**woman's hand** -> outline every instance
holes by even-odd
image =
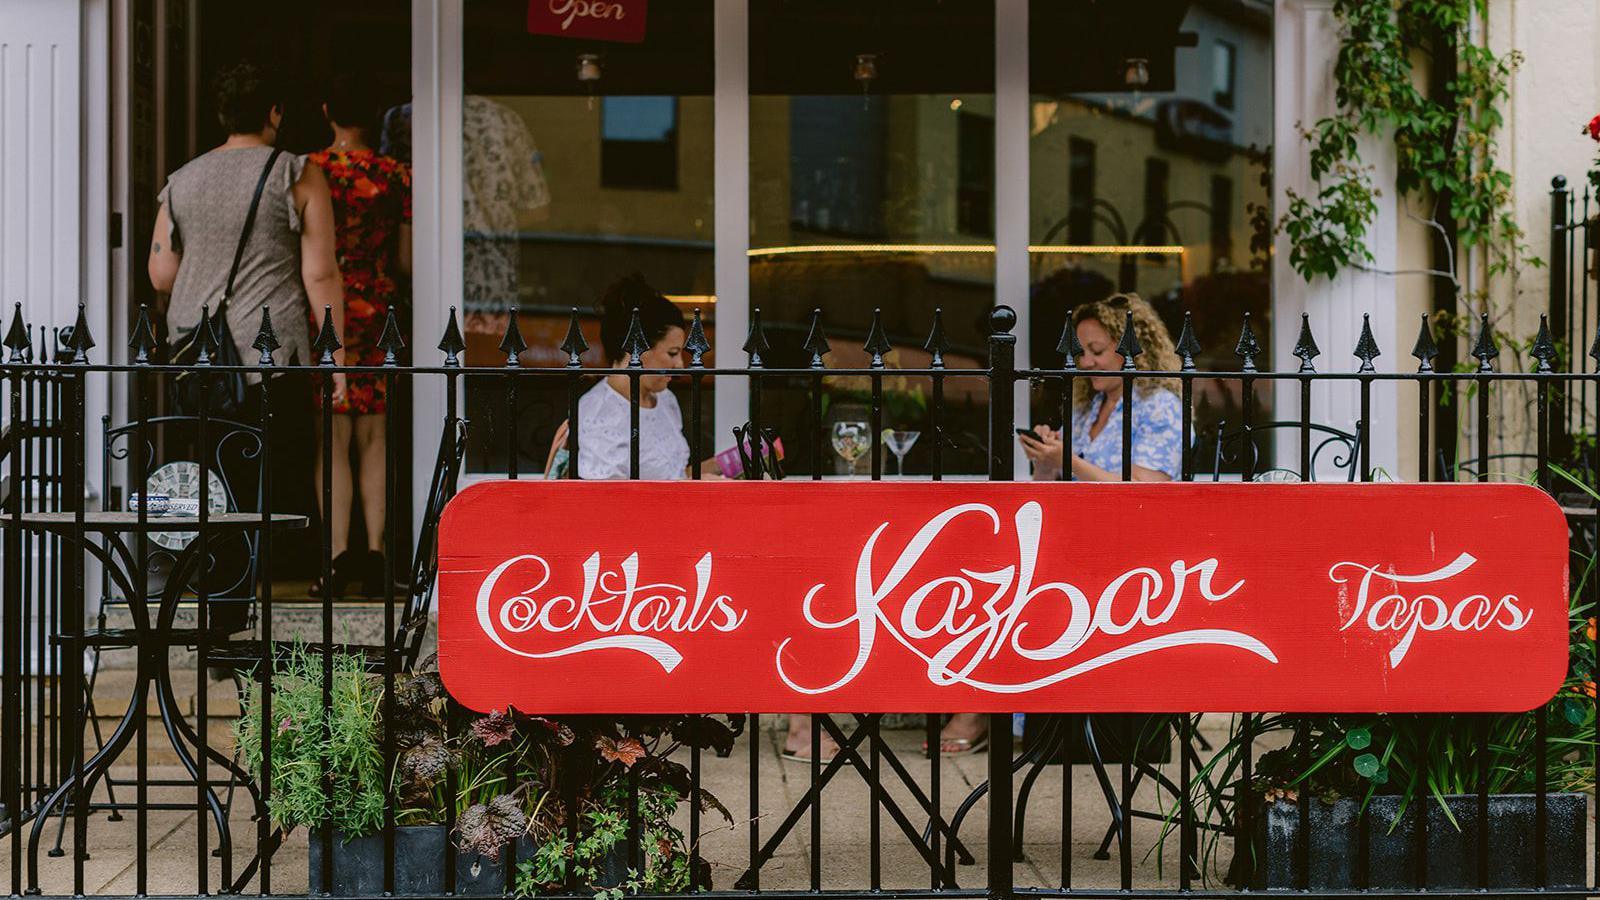
[[[347,394],[347,375],[342,372],[336,371],[332,373],[332,389],[331,393],[334,404],[338,405],[342,405],[346,402]]]
[[[1035,426],[1033,435],[1023,434],[1019,435],[1019,441],[1026,456],[1034,466],[1036,475],[1046,475],[1053,477],[1061,472],[1064,462],[1063,456],[1064,448],[1060,433],[1044,425]]]

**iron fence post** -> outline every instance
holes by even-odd
[[[1010,714],[993,712],[989,717],[989,740],[988,775],[989,785],[987,883],[988,896],[1000,900],[1010,897],[1013,891],[1013,811],[1011,743],[1012,727]],[[989,476],[991,481],[1011,481],[1015,477],[1012,438],[1014,426],[1015,368],[1016,337],[1011,332],[1017,321],[1015,311],[1000,304],[991,313],[989,393]]]
[[[1568,271],[1569,194],[1566,177],[1558,175],[1552,179],[1549,266],[1549,286],[1548,309],[1550,330],[1561,346],[1562,359],[1556,364],[1557,370],[1577,371],[1577,362],[1581,357],[1583,323],[1572,323],[1569,314],[1570,297]],[[1557,383],[1553,407],[1560,412],[1553,423],[1550,448],[1554,459],[1568,459],[1570,444],[1567,392],[1564,384]]]

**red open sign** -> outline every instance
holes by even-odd
[[[474,484],[447,505],[440,529],[440,668],[452,696],[477,711],[511,706],[542,713],[769,712],[1520,711],[1539,705],[1556,692],[1568,667],[1567,532],[1561,511],[1546,494],[1523,485],[655,482],[512,481]]]
[[[645,39],[647,0],[528,0],[527,31],[536,34],[626,43],[639,43]]]

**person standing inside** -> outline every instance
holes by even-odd
[[[283,118],[284,87],[275,74],[245,62],[221,72],[214,85],[218,118],[228,137],[219,145],[174,171],[160,194],[147,270],[156,291],[170,295],[164,309],[173,341],[198,326],[203,304],[214,309],[232,284],[225,316],[241,358],[252,361],[259,357],[251,348],[265,309],[270,312],[281,348],[273,355],[278,364],[312,364],[307,309],[320,321],[325,306],[332,309],[335,327],[343,330],[344,294],[335,253],[333,208],[326,178],[302,157],[273,150]],[[251,229],[244,229],[258,182],[262,187]],[[336,390],[343,394],[343,375],[335,376]]]
[[[386,353],[379,345],[388,314],[403,298],[396,275],[410,276],[412,239],[411,178],[407,165],[374,151],[369,141],[378,134],[379,106],[355,79],[340,79],[330,88],[322,109],[332,132],[332,144],[308,157],[326,176],[333,202],[338,267],[342,276],[346,326],[342,336],[347,358],[354,366],[382,366]],[[332,518],[333,577],[330,585],[313,584],[313,597],[326,591],[339,600],[350,582],[358,582],[367,597],[383,594],[386,483],[385,450],[386,385],[382,375],[350,374],[343,397],[334,397],[331,420],[332,448],[332,508],[321,511]],[[349,546],[353,484],[358,482],[367,549],[358,555]],[[317,498],[323,498],[321,454],[316,461]],[[351,444],[355,449],[355,471],[351,467]]]

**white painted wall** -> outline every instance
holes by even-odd
[[[1482,26],[1486,43],[1497,55],[1520,49],[1525,58],[1513,77],[1499,149],[1499,164],[1513,176],[1516,213],[1534,254],[1548,260],[1551,178],[1562,174],[1576,190],[1582,191],[1584,174],[1593,164],[1600,146],[1579,131],[1600,109],[1600,4],[1590,0],[1492,0],[1488,19]],[[1490,285],[1494,308],[1504,314],[1500,327],[1517,334],[1531,334],[1537,329],[1538,315],[1548,308],[1548,273],[1535,268],[1514,283],[1503,277]]]
[[[86,303],[90,330],[100,344],[90,355],[95,363],[121,359],[108,353],[109,320],[108,270],[108,86],[109,0],[7,0],[0,4],[0,308],[9,327],[14,303],[21,303],[25,321],[34,327],[72,324],[80,299]],[[89,377],[85,404],[88,441],[95,441],[102,412],[107,409],[107,383],[103,374]],[[99,453],[86,454],[89,502],[95,502],[102,482]],[[91,606],[97,599],[98,570],[91,564],[85,573]]]
[[[1383,354],[1374,362],[1378,371],[1406,370],[1402,363],[1414,340],[1417,322],[1397,306],[1395,278],[1366,272],[1348,272],[1333,280],[1321,278],[1309,284],[1289,266],[1288,239],[1278,235],[1273,266],[1273,369],[1294,372],[1300,363],[1291,353],[1298,335],[1302,312],[1307,313],[1322,356],[1316,360],[1318,371],[1354,371],[1358,365],[1352,353],[1361,332],[1363,313],[1372,313],[1372,329]],[[1278,215],[1287,207],[1286,190],[1314,193],[1301,128],[1334,111],[1333,76],[1339,33],[1332,0],[1277,0],[1275,21],[1274,82],[1274,148],[1275,200]],[[1379,383],[1372,390],[1372,420],[1385,426],[1371,429],[1371,465],[1397,477],[1408,477],[1400,449],[1397,390]],[[1360,414],[1358,386],[1353,382],[1320,382],[1313,387],[1311,421],[1353,431]],[[1383,191],[1378,218],[1368,235],[1376,269],[1396,269],[1398,214],[1391,189]],[[1378,185],[1393,185],[1395,165],[1392,143],[1367,139],[1362,146],[1362,160],[1375,167],[1374,177]],[[1292,419],[1299,415],[1299,385],[1280,381],[1275,399],[1278,419]],[[1289,443],[1279,446],[1280,458],[1295,458],[1297,436],[1284,436]]]

